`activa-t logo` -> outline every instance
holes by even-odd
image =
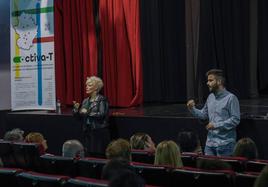
[[[54,53],[53,52],[49,52],[47,55],[43,54],[44,55],[37,55],[36,53],[32,54],[31,54],[28,56],[17,56],[13,58],[13,62],[15,63],[32,62],[43,62],[48,61],[46,60],[52,61],[53,55]]]

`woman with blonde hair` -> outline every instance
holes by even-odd
[[[181,154],[179,146],[173,141],[169,140],[170,141],[163,141],[159,143],[156,149],[155,158],[154,164],[157,165],[169,165],[169,166],[177,168],[178,167],[183,167],[183,164],[181,158]]]

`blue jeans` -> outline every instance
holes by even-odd
[[[216,147],[211,147],[206,145],[205,148],[205,155],[223,156],[232,156],[234,149],[235,143],[229,143],[229,144]]]

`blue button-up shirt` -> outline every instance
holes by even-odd
[[[232,143],[236,143],[236,127],[240,121],[240,109],[239,102],[236,96],[225,89],[216,93],[211,93],[208,97],[204,107],[200,110],[194,107],[190,111],[194,116],[203,119],[209,119],[209,122],[213,124],[215,128],[208,131],[206,146],[215,147],[228,144],[232,142]]]

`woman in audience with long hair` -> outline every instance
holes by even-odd
[[[234,150],[233,156],[241,157],[245,157],[249,159],[257,159],[258,157],[258,152],[257,147],[254,141],[250,138],[241,138],[236,144]]]
[[[171,141],[163,141],[159,143],[156,149],[155,157],[155,161],[154,164],[157,165],[165,165],[177,168],[178,167],[183,167],[183,164],[181,158],[181,154],[179,146],[173,141],[169,140]]]

